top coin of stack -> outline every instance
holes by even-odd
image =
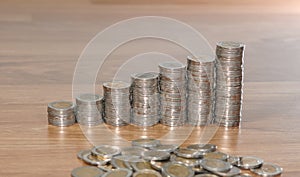
[[[48,123],[55,126],[69,126],[74,124],[76,120],[75,121],[75,117],[74,110],[75,106],[72,102],[66,101],[55,101],[57,102],[52,102],[48,104],[48,110],[47,108],[48,116]]]
[[[244,51],[245,45],[240,43],[234,42],[218,42],[216,50],[216,87],[215,110],[215,121],[221,125],[226,126],[238,126],[240,122],[241,116],[242,93],[243,81],[243,61]]]
[[[183,125],[186,121],[186,67],[182,64],[178,62],[165,62],[159,64],[160,76],[160,80],[161,102],[161,111],[162,109],[161,118],[161,123],[165,125],[172,126],[179,126]]]
[[[159,122],[160,116],[160,97],[158,87],[158,74],[156,73],[151,72],[148,72],[144,73],[140,73],[134,74],[131,76],[132,80],[132,109],[133,107],[132,114],[133,114],[131,123],[141,126],[150,126],[154,125]]]
[[[213,96],[214,92],[213,93],[214,83],[214,69],[215,67],[214,58],[209,56],[201,56],[197,58],[192,57],[188,56],[187,59],[187,74],[188,78],[187,91],[188,92],[187,101],[188,110],[187,111],[188,119],[188,123],[192,125],[205,125],[211,122],[210,118],[212,109]]]
[[[76,114],[77,122],[82,125],[97,125],[102,123],[103,122],[102,118],[103,104],[103,99],[100,95],[94,94],[83,94],[76,97],[76,105],[77,103]]]
[[[104,96],[104,119],[106,123],[115,126],[122,126],[128,124],[130,121],[131,114],[130,95],[130,84],[125,82],[119,81],[114,81],[112,82],[107,82],[103,84]]]

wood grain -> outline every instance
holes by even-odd
[[[72,100],[72,78],[78,57],[90,39],[100,31],[118,21],[136,16],[147,15],[166,16],[178,19],[189,24],[201,32],[208,40],[212,46],[219,40],[234,40],[246,43],[244,102],[243,109],[243,121],[240,128],[218,128],[210,142],[218,145],[221,151],[233,154],[258,156],[269,162],[273,162],[285,168],[283,176],[298,176],[300,161],[300,121],[299,117],[300,107],[300,73],[298,69],[300,62],[300,34],[300,9],[294,3],[288,4],[283,1],[277,1],[269,6],[254,1],[250,5],[241,3],[221,4],[209,2],[189,5],[183,3],[162,5],[155,4],[141,5],[128,5],[92,3],[86,0],[63,1],[37,0],[26,1],[18,0],[5,0],[0,2],[0,140],[0,177],[68,176],[73,168],[83,165],[75,156],[79,150],[93,147],[87,139],[78,125],[62,128],[47,125],[47,116],[46,107],[49,102],[63,99]],[[111,127],[101,127],[94,131],[93,138],[96,143],[113,143],[121,145],[125,142],[143,136],[158,138],[168,133],[176,140],[184,140],[183,145],[198,142],[203,135],[203,128],[195,128],[186,141],[184,135],[185,128],[175,130],[160,125],[146,129],[129,126],[119,128]],[[185,52],[172,45],[159,41],[138,41],[119,48],[110,57],[110,63],[106,63],[104,73],[99,73],[96,84],[97,92],[100,92],[100,83],[113,76],[113,72],[123,60],[138,53],[156,50],[169,53],[176,57],[184,60]],[[105,132],[110,131],[109,137]]]

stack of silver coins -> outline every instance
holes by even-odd
[[[130,121],[131,114],[130,91],[130,84],[125,82],[119,81],[114,81],[110,82],[107,82],[103,84],[104,97],[104,119],[107,124],[115,126],[121,126],[126,125],[131,122]]]
[[[76,118],[78,123],[82,125],[86,125],[90,126],[94,125],[98,125],[102,123],[103,123],[102,115],[103,111],[103,100],[102,96],[95,94],[83,94],[76,97],[76,106],[77,104],[76,111]]]
[[[74,112],[75,105],[71,102],[67,101],[55,101],[57,102],[52,102],[48,104],[47,113],[48,111],[48,123],[55,126],[60,126],[60,127],[73,125],[76,121],[75,115]]]
[[[152,126],[158,123],[160,119],[160,97],[158,87],[158,74],[156,73],[151,72],[147,72],[145,73],[140,73],[134,74],[131,76],[132,80],[132,118],[131,123],[135,125],[142,126]]]
[[[225,126],[239,126],[241,118],[242,99],[243,77],[243,63],[244,51],[245,45],[240,43],[234,42],[218,42],[216,50],[216,78],[215,117],[215,121],[219,124]]]
[[[210,123],[212,119],[213,98],[214,94],[214,78],[215,64],[214,57],[206,56],[201,56],[197,58],[191,57],[189,56],[187,59],[187,76],[188,80],[187,89],[187,103],[188,111],[187,109],[188,122],[190,125],[194,125],[198,126],[202,125],[206,125]]]
[[[159,64],[160,78],[161,105],[161,123],[168,126],[180,126],[186,123],[186,118],[186,66],[178,62],[165,62]]]

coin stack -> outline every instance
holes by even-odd
[[[103,84],[104,98],[104,119],[107,124],[115,126],[120,126],[127,125],[130,121],[131,114],[130,95],[130,84],[125,82],[119,81],[113,81],[111,82],[107,82]]]
[[[72,102],[66,101],[55,101],[57,102],[52,102],[48,104],[48,110],[47,108],[48,116],[48,123],[55,126],[60,126],[60,127],[73,125],[76,121],[74,111],[75,106]]]
[[[144,73],[140,73],[131,75],[132,81],[132,118],[131,123],[135,125],[142,126],[152,126],[158,123],[160,118],[160,97],[158,87],[158,74],[156,73],[151,72],[148,72]]]
[[[215,121],[221,125],[226,126],[238,126],[240,122],[241,117],[242,99],[243,75],[243,61],[244,51],[245,45],[240,43],[234,42],[218,42],[216,50],[216,81],[215,114]]]
[[[186,121],[186,67],[182,64],[178,62],[165,62],[159,64],[160,78],[161,103],[161,123],[168,126],[179,126],[183,125]]]
[[[196,126],[209,124],[211,120],[210,118],[212,114],[212,108],[214,89],[214,69],[215,67],[214,58],[209,56],[201,56],[197,58],[192,57],[188,56],[187,59],[187,76],[188,80],[187,89],[187,108],[188,106],[187,115],[188,123],[191,125],[196,125]]]
[[[98,125],[102,123],[103,123],[102,115],[103,109],[103,100],[102,96],[95,94],[83,94],[76,97],[76,105],[77,103],[76,112],[76,118],[78,123],[82,125],[87,125],[89,126]]]

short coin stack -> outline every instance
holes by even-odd
[[[240,122],[241,116],[242,95],[243,79],[243,64],[244,48],[245,48],[244,44],[239,43],[235,42],[218,42],[216,50],[216,82],[215,121],[219,124],[225,126],[238,126]]]
[[[132,80],[132,118],[131,123],[135,125],[142,126],[152,126],[158,123],[160,118],[160,97],[158,87],[158,73],[148,72],[146,73],[140,73],[134,74],[131,76]]]
[[[198,58],[190,57],[187,58],[187,76],[188,80],[187,89],[187,103],[188,111],[187,109],[188,123],[191,125],[206,125],[210,123],[211,119],[213,102],[214,86],[214,71],[215,65],[213,57],[206,56],[202,56]]]
[[[254,174],[262,176],[276,176],[281,174],[283,169],[276,164],[265,162],[260,158],[252,156],[231,156],[223,152],[217,151],[217,146],[212,144],[193,144],[186,147],[181,147],[177,148],[176,145],[172,145],[160,144],[160,141],[155,139],[145,138],[145,139],[132,140],[132,147],[128,147],[121,149],[115,146],[105,145],[96,146],[90,150],[83,150],[78,153],[77,157],[90,165],[97,166],[88,168],[87,166],[76,168],[71,172],[72,177],[86,177],[89,173],[98,174],[105,176],[129,177],[132,175],[136,177],[148,176],[159,177],[163,176],[168,177],[194,177],[192,176],[203,177],[208,176],[212,177],[225,176],[229,177],[248,176],[252,176],[249,174]],[[139,153],[134,153],[133,149],[138,149]]]
[[[125,82],[119,81],[115,81],[111,82],[107,82],[103,84],[104,98],[104,119],[107,124],[115,126],[121,126],[126,125],[131,122],[130,121],[131,114],[130,93],[130,84]]]
[[[186,68],[183,64],[176,62],[165,62],[159,64],[160,78],[161,103],[161,123],[165,125],[172,126],[179,126],[183,125],[186,121],[187,116],[186,115]]]
[[[52,102],[48,104],[47,113],[48,111],[48,123],[55,126],[60,126],[60,127],[73,125],[76,121],[75,115],[74,112],[75,105],[71,102],[65,101],[55,101],[57,102]]]
[[[102,115],[103,109],[103,100],[102,96],[95,94],[83,94],[76,97],[76,106],[77,104],[76,111],[76,118],[78,123],[82,125],[87,125],[89,126],[98,125],[102,123],[103,123]]]

